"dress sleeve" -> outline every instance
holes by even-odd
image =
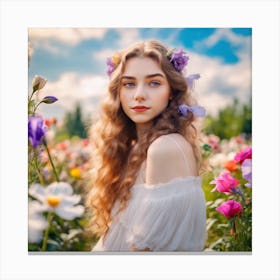
[[[151,186],[136,186],[133,195],[134,196],[125,215],[120,218],[122,224],[128,228],[127,242],[132,247],[142,250],[148,248],[152,251],[200,251],[204,248],[206,225],[206,221],[205,200],[203,191],[201,187],[201,182],[199,177],[190,177],[186,178],[179,178],[172,180],[168,183]]]

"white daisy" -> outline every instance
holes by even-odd
[[[43,217],[42,212],[45,208],[41,206],[43,205],[37,201],[29,201],[28,206],[28,241],[31,243],[37,243],[41,241],[43,237],[43,232],[46,228],[47,226],[47,222],[45,218]]]
[[[84,206],[80,205],[75,205],[80,202],[82,196],[73,194],[73,189],[71,185],[65,182],[55,182],[45,187],[44,187],[39,184],[35,184],[31,185],[29,190],[29,194],[36,199],[41,202],[42,208],[40,210],[50,212],[55,212],[57,215],[66,220],[72,220],[83,215],[84,211]]]

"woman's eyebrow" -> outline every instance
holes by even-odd
[[[121,80],[124,79],[134,79],[132,80],[137,79],[135,77],[131,76],[123,76],[122,75]]]
[[[146,78],[151,78],[159,76],[163,78],[165,77],[163,74],[159,73],[154,73],[156,74],[151,74],[146,76]]]
[[[150,74],[144,77],[147,78],[153,78],[158,76],[164,78],[165,76],[163,74],[159,73],[153,73],[155,74]],[[134,79],[132,80],[136,79],[135,77],[131,76],[122,76],[121,79],[132,79],[130,80]]]

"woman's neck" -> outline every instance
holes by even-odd
[[[147,131],[151,125],[151,123],[139,123],[137,124],[136,125],[137,137],[138,141],[141,139],[145,131]]]

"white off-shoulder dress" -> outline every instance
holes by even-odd
[[[93,251],[124,252],[132,251],[132,247],[139,249],[139,250],[148,248],[152,251],[159,251],[164,252],[179,251],[183,252],[192,251],[203,251],[206,237],[206,204],[200,176],[177,178],[173,179],[168,182],[152,185],[148,185],[143,182],[137,177],[136,183],[131,190],[132,195],[127,207],[116,216],[119,205],[118,201],[114,206],[111,213],[113,218],[108,232],[105,239],[102,236],[92,250]]]

